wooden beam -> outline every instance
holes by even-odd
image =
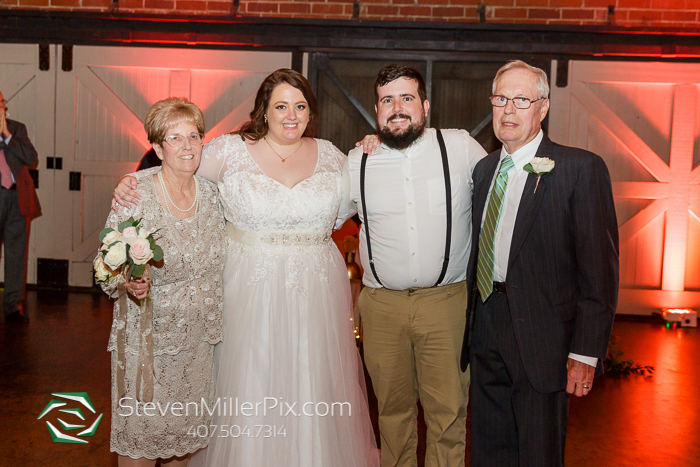
[[[669,197],[669,183],[647,182],[612,182],[614,198],[652,199],[657,199]]]
[[[614,112],[582,82],[576,82],[572,87],[572,94],[589,113],[608,129],[611,136],[623,147],[653,176],[660,182],[668,182],[670,178],[669,166]]]
[[[380,51],[443,52],[450,56],[461,53],[505,54],[504,59],[519,55],[547,55],[553,58],[609,57],[617,59],[633,58],[671,61],[700,59],[700,31],[696,29],[652,28],[629,28],[605,26],[578,26],[535,24],[458,23],[391,21],[329,20],[316,19],[186,15],[169,15],[116,13],[2,9],[0,13],[0,41],[20,43],[55,43],[79,45],[93,44],[170,46],[200,48],[265,48],[286,50],[315,49]]]
[[[652,202],[650,205],[643,209],[619,227],[619,240],[621,245],[625,243],[643,228],[666,210],[668,206],[668,199],[659,199]]]

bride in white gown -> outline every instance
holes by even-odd
[[[302,136],[312,132],[316,114],[316,102],[307,79],[293,70],[279,70],[267,77],[259,89],[250,119],[237,134],[225,135],[210,142],[204,149],[199,174],[217,183],[224,210],[229,241],[228,256],[224,273],[224,339],[214,352],[218,369],[216,391],[219,402],[210,427],[194,427],[199,436],[208,432],[209,446],[195,455],[189,465],[217,467],[332,467],[379,466],[379,457],[368,412],[363,367],[354,342],[349,282],[344,261],[330,237],[341,201],[341,170],[346,157],[329,142]]]

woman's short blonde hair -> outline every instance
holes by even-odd
[[[200,109],[186,98],[171,97],[157,102],[151,106],[147,113],[144,125],[150,143],[161,145],[164,140],[168,129],[181,123],[187,123],[196,126],[199,133],[205,134],[205,127],[203,115]]]

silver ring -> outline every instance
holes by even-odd
[[[583,387],[583,388],[588,390],[589,388],[590,390],[589,386],[584,384]]]

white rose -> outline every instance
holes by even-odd
[[[135,264],[139,265],[147,263],[153,256],[153,253],[150,247],[150,244],[148,240],[141,238],[137,238],[139,239],[134,240],[130,247],[129,254]]]
[[[542,174],[551,172],[555,165],[554,161],[548,158],[543,158],[535,157],[530,163],[532,167],[536,174]]]
[[[93,264],[95,272],[95,278],[97,282],[104,282],[108,280],[113,275],[113,271],[106,266],[103,259],[101,254],[95,258]]]
[[[138,237],[139,238],[146,239],[152,232],[144,228],[139,228]]]
[[[133,227],[126,227],[122,232],[123,241],[129,244],[130,245],[134,243],[132,242],[138,238],[137,228],[136,230],[136,228],[132,226]]]
[[[106,235],[105,236],[103,240],[103,244],[107,246],[116,241],[120,239],[121,239],[122,235],[119,231],[115,230],[110,232]]]
[[[126,252],[126,246],[121,240],[111,246],[107,252],[104,258],[104,263],[109,267],[114,270],[115,270],[121,266],[125,263],[127,259]]]

